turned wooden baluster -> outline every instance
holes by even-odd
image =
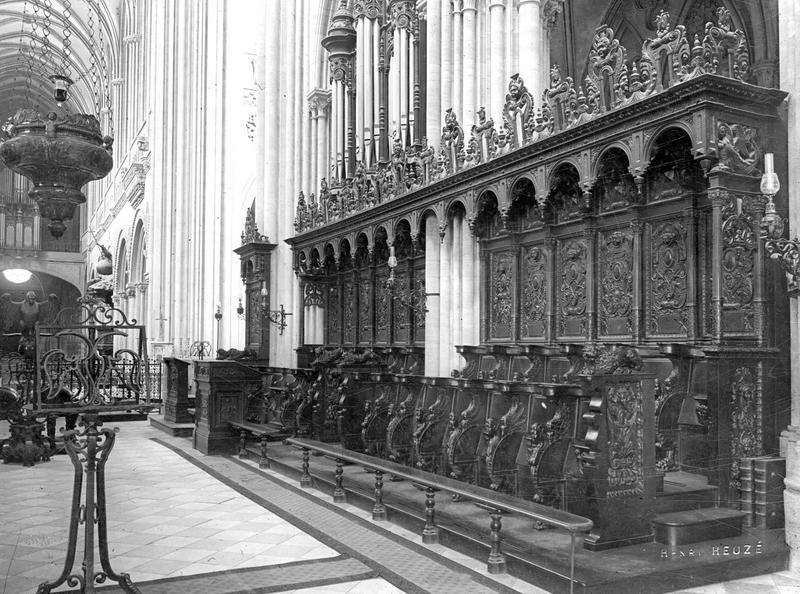
[[[300,480],[300,486],[304,488],[311,487],[311,477],[309,471],[309,448],[302,448],[302,470]]]
[[[387,516],[386,509],[382,501],[383,473],[381,470],[375,470],[375,501],[373,507],[372,514],[373,520],[379,521],[386,520]]]
[[[490,574],[506,573],[506,562],[505,557],[501,551],[501,514],[498,510],[491,513],[490,537],[491,545],[490,554],[488,560],[487,569]]]
[[[426,500],[425,504],[426,512],[426,521],[422,535],[422,541],[426,544],[439,544],[439,529],[435,522],[435,492],[434,488],[429,486],[426,491]]]
[[[241,430],[240,434],[239,447],[238,457],[241,459],[247,458],[246,443],[247,432],[245,430]]]
[[[337,458],[336,461],[335,482],[335,486],[333,494],[333,501],[337,503],[342,503],[346,501],[346,494],[342,487],[343,477],[343,461]]]
[[[259,468],[270,468],[270,464],[269,460],[267,456],[267,444],[268,438],[266,434],[261,434],[261,456],[259,462]]]

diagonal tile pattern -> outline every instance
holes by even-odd
[[[483,564],[438,545],[422,549],[416,535],[392,525],[372,526],[368,515],[345,503],[333,511],[325,496],[305,491],[301,497],[290,481],[271,471],[253,472],[255,464],[198,454],[186,438],[169,438],[142,422],[124,423],[107,468],[109,535],[112,568],[129,573],[145,594],[198,593],[210,594],[283,592],[366,594],[516,592],[532,594],[544,591],[510,576],[487,577]],[[32,594],[40,583],[60,574],[65,554],[73,468],[64,455],[31,468],[0,464],[0,594]],[[800,594],[800,576],[789,571],[685,590],[689,594],[735,594],[749,592]],[[80,535],[76,567],[80,566],[82,539]],[[119,592],[114,585],[101,588],[101,592]]]

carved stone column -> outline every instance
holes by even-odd
[[[784,499],[786,541],[790,548],[789,566],[791,570],[800,573],[800,365],[795,363],[791,369],[791,422],[781,435],[781,452],[787,459]],[[789,237],[796,237],[800,231],[800,175],[795,167],[788,169],[785,190],[789,206]],[[788,143],[787,161],[791,164],[797,163],[800,158],[800,108],[796,100],[789,100],[787,109]],[[778,2],[780,30],[790,32],[800,30],[800,2]],[[800,352],[800,300],[793,296],[790,300],[789,326],[791,335],[791,360],[796,361]],[[790,59],[780,60],[780,72],[781,86],[795,99],[800,95],[800,77],[796,76],[794,61]],[[784,56],[797,56],[800,51],[800,36],[779,34],[779,55]]]

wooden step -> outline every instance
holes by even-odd
[[[725,508],[704,508],[663,514],[656,516],[652,521],[654,529],[656,542],[667,545],[675,546],[704,541],[728,538],[741,535],[743,523],[746,514],[742,512]]]

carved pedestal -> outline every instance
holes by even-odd
[[[238,435],[229,425],[230,420],[242,422],[248,393],[259,388],[261,384],[261,374],[256,370],[234,361],[198,361],[193,361],[196,386],[197,402],[196,422],[193,446],[205,454],[234,453]]]
[[[582,442],[577,445],[587,483],[587,498],[594,527],[584,542],[585,548],[595,551],[652,540],[651,520],[656,489],[654,437],[654,376],[632,374],[627,375],[597,375],[585,380],[584,393],[590,396],[589,411],[582,416],[586,429]]]
[[[192,403],[189,398],[189,367],[192,361],[173,357],[164,357],[163,361],[166,367],[167,377],[166,393],[164,400],[164,417],[167,422],[174,423],[191,423],[195,420],[189,409]]]

